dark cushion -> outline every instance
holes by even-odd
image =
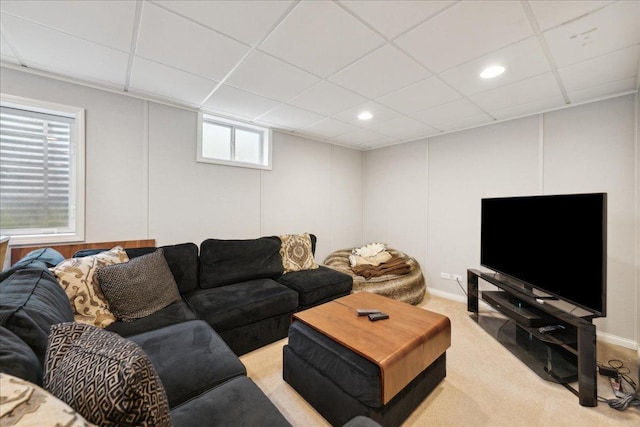
[[[370,407],[382,407],[380,370],[377,365],[334,341],[301,322],[297,321],[290,326],[288,344],[289,348],[310,365],[314,367],[326,377],[331,379],[348,394]]]
[[[174,277],[179,290],[181,294],[189,292],[198,288],[198,271],[199,265],[198,250],[198,246],[193,243],[184,243],[170,246],[162,246],[167,263]]]
[[[246,377],[237,377],[171,410],[171,415],[174,427],[210,426],[223,427],[251,426],[272,427],[285,427],[291,425],[273,404],[255,384],[252,380]]]
[[[17,262],[10,268],[0,273],[0,283],[19,270],[26,268],[49,268],[55,266],[64,260],[64,258],[59,252],[52,248],[45,248],[39,249],[30,252]]]
[[[131,260],[125,263],[110,265],[99,268],[96,273],[101,288],[109,303],[109,307],[119,320],[130,321],[147,316],[181,299],[175,280],[164,256],[163,249],[158,249],[154,252]]]
[[[134,248],[124,249],[129,259],[135,258],[144,255],[154,252],[158,248],[154,247],[143,247],[141,248]],[[85,249],[77,251],[73,254],[72,258],[81,258],[94,255],[110,250],[112,248],[100,248],[98,249]]]
[[[207,289],[250,280],[279,277],[283,272],[282,260],[279,252],[281,245],[280,239],[274,236],[247,240],[226,240],[208,239],[201,243],[200,250],[200,287]]]
[[[175,324],[197,319],[197,317],[184,300],[180,300],[173,303],[168,306],[145,317],[128,322],[118,321],[109,325],[104,329],[115,332],[124,337],[128,337],[134,335],[161,328]]]
[[[0,325],[10,330],[21,339],[33,350],[41,364],[44,364],[49,332],[52,325],[59,323],[73,321],[73,315],[70,303],[64,291],[58,283],[54,275],[46,269],[32,268],[25,268],[18,271],[5,280],[0,287]]]
[[[276,279],[280,283],[295,291],[299,294],[299,305],[307,307],[350,293],[353,281],[352,277],[344,273],[329,268],[321,265],[318,269],[290,272]]]
[[[113,333],[90,325],[75,323],[65,323],[52,326],[45,368],[44,387],[55,396],[68,404],[89,421],[101,426],[126,427],[124,426],[167,427],[171,426],[167,397],[161,382],[150,360],[138,345]]]
[[[167,393],[171,408],[190,399],[217,385],[237,376],[246,375],[246,369],[238,358],[208,324],[202,321],[196,320],[129,337],[139,345],[148,356],[155,368]]]
[[[0,327],[0,372],[14,376],[42,386],[42,377],[43,373],[42,366],[32,349],[14,333],[4,327]]]
[[[224,331],[286,313],[295,311],[298,304],[298,294],[270,279],[259,279],[215,288],[198,290],[186,296],[188,302],[198,316],[218,331]]]

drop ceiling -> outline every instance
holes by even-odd
[[[636,91],[640,80],[640,1],[310,1],[15,1],[0,1],[1,63],[17,65],[109,89],[200,110],[359,149],[370,149]],[[478,76],[484,68],[497,63],[507,68],[503,75],[486,81]],[[372,120],[361,121],[356,116],[365,109],[373,114]]]

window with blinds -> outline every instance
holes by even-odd
[[[78,193],[76,186],[78,175],[79,162],[75,162],[78,141],[76,115],[65,111],[57,111],[24,105],[3,102],[0,108],[0,234],[15,237],[20,244],[20,237],[26,237],[30,241],[63,241],[74,240],[83,234],[77,217]]]

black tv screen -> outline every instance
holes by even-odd
[[[482,199],[481,212],[481,265],[497,272],[508,276],[525,285],[560,298],[600,316],[606,316],[607,204],[607,193],[580,194]]]

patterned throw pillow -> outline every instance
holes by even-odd
[[[74,320],[80,323],[92,325],[103,328],[116,321],[115,317],[109,309],[109,305],[102,292],[96,277],[96,272],[98,268],[128,261],[128,257],[123,247],[117,246],[109,251],[86,257],[67,259],[50,270],[56,275],[59,283],[65,291],[71,303],[74,314]]]
[[[306,233],[299,235],[284,235],[280,236],[281,244],[280,254],[282,258],[284,273],[305,270],[317,269],[319,267],[315,260],[313,255],[310,235]]]
[[[7,374],[0,373],[0,425],[5,426],[35,427],[50,426],[81,427],[98,427],[87,421],[79,414],[66,404],[35,384]]]
[[[165,258],[163,249],[158,249],[153,253],[134,258],[125,263],[102,267],[97,272],[98,282],[106,298],[109,302],[110,308],[117,318],[126,322],[147,316],[181,299],[177,285]]]
[[[44,387],[51,393],[68,404],[89,421],[104,427],[119,426],[163,427],[171,425],[168,400],[161,382],[148,357],[137,344],[114,333],[91,326],[75,323],[63,323],[52,326],[50,334],[45,367]]]

